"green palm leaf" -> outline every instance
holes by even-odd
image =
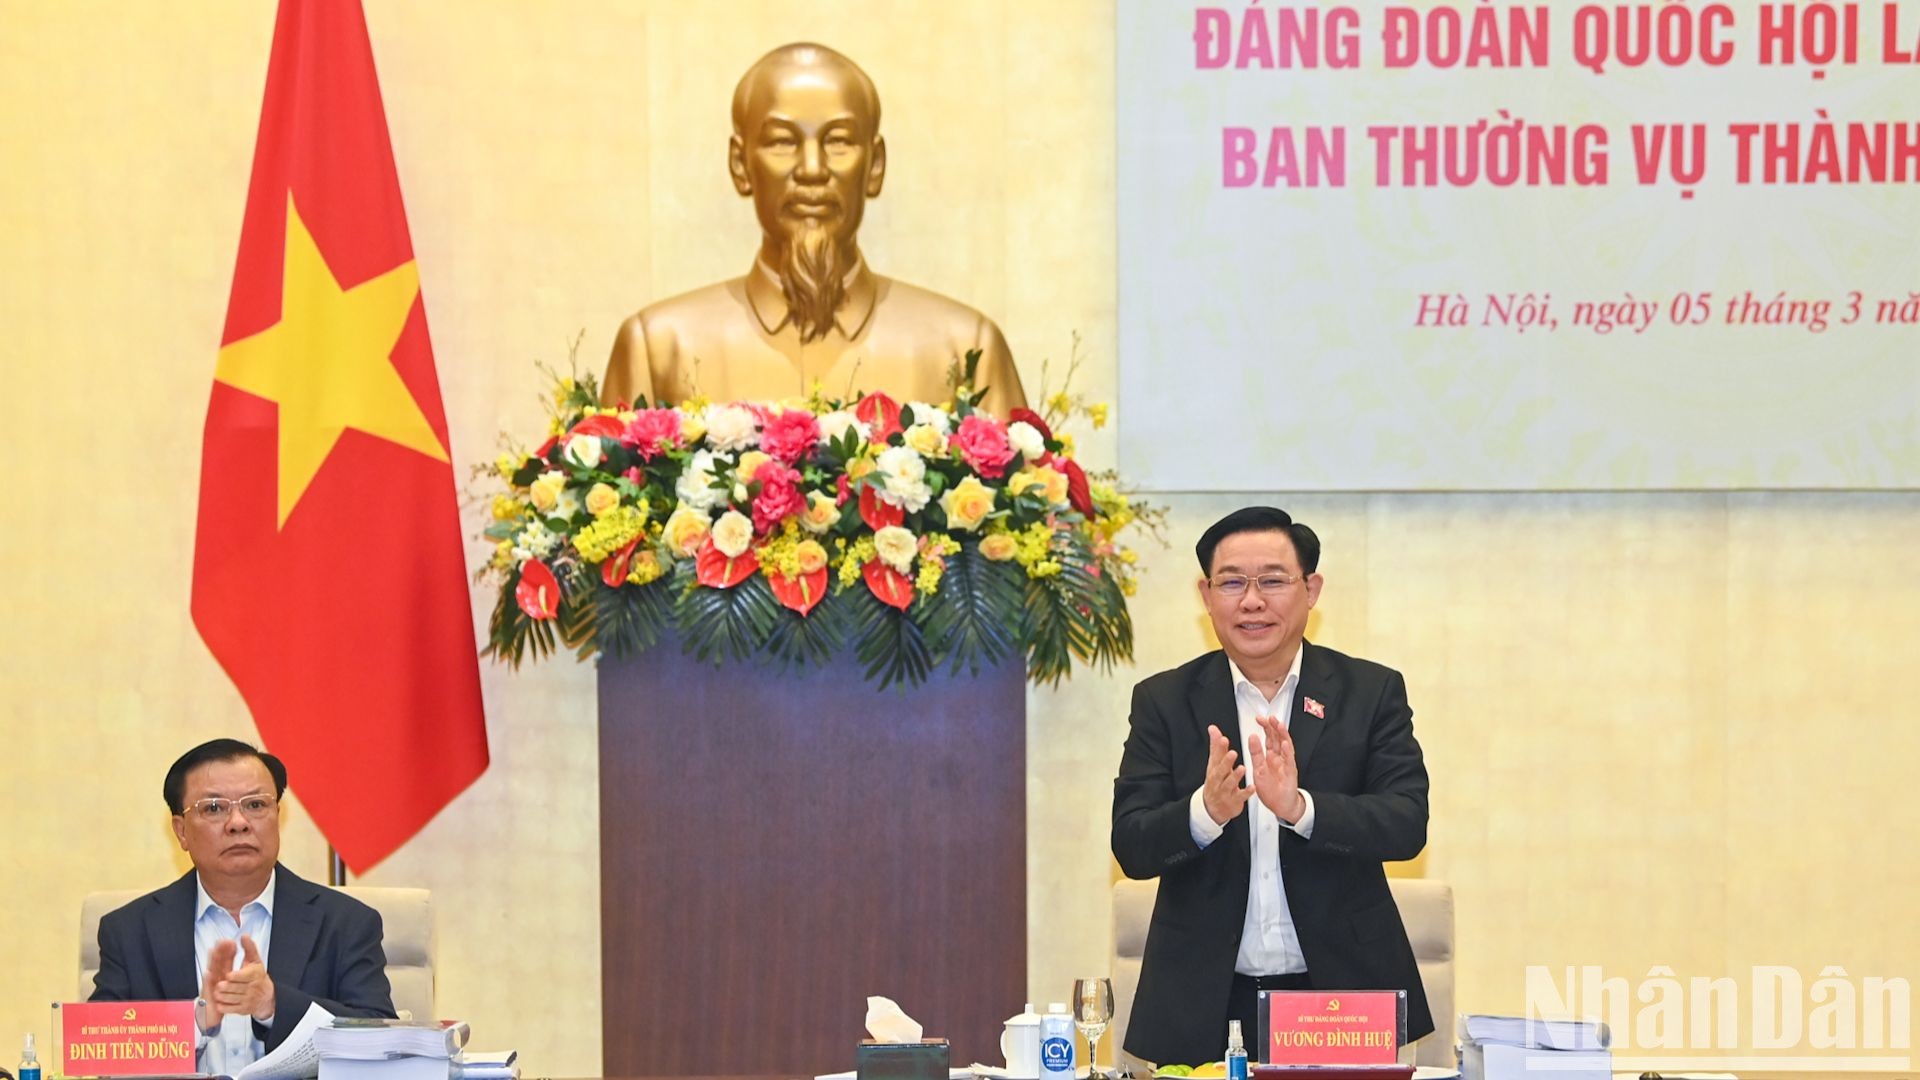
[[[1014,638],[1022,602],[1022,574],[1015,563],[990,561],[979,553],[977,540],[964,542],[960,551],[948,557],[938,592],[925,604],[924,630],[937,664],[946,663],[951,672],[958,673],[964,665],[971,674],[997,664],[1018,646]]]
[[[675,607],[675,623],[686,649],[701,660],[719,664],[723,659],[743,660],[758,653],[768,639],[781,610],[763,576],[755,574],[729,589],[695,587],[690,567],[674,578],[681,591]]]

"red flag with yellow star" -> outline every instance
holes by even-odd
[[[326,837],[355,871],[367,870],[405,842],[486,768],[488,756],[451,456],[421,293],[366,26],[358,0],[281,0],[232,290],[205,426],[192,606],[197,629],[245,698],[267,748],[286,761],[294,788]]]

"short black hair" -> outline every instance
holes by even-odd
[[[1294,521],[1286,511],[1268,506],[1249,506],[1233,511],[1210,526],[1200,537],[1195,549],[1203,575],[1211,575],[1213,557],[1219,544],[1230,535],[1253,532],[1280,532],[1288,535],[1296,551],[1302,573],[1308,575],[1316,573],[1321,549],[1319,538],[1309,526]]]
[[[179,815],[185,813],[185,787],[188,774],[195,769],[209,763],[232,761],[250,757],[259,760],[267,769],[275,785],[276,798],[284,797],[288,780],[286,767],[277,757],[241,740],[226,738],[218,738],[201,744],[183,754],[167,771],[163,784],[163,795],[172,814]]]

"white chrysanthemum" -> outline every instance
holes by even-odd
[[[1007,428],[1008,443],[1030,463],[1035,462],[1047,453],[1044,438],[1038,429],[1024,421],[1016,421]]]
[[[758,444],[759,436],[758,418],[749,410],[738,405],[710,406],[705,417],[707,443],[715,449],[730,452],[750,449]]]
[[[926,469],[925,461],[912,447],[900,446],[887,448],[876,457],[876,468],[884,475],[912,481],[924,480]]]
[[[874,541],[876,553],[883,563],[902,574],[907,574],[918,547],[917,538],[908,530],[899,526],[887,526],[875,532]]]
[[[712,486],[715,477],[716,463],[711,452],[702,450],[695,453],[676,482],[675,491],[680,502],[702,511],[710,512],[720,508],[726,502],[727,492]]]
[[[859,419],[855,413],[847,410],[838,410],[821,416],[818,421],[824,438],[829,441],[837,441],[850,429],[857,431],[859,439],[864,442],[871,440],[871,427]]]
[[[918,453],[910,447],[900,446],[886,449],[876,458],[876,470],[881,480],[881,486],[877,494],[882,501],[902,508],[909,512],[920,512],[932,498],[931,487],[925,482],[926,464]]]
[[[914,424],[924,424],[935,428],[944,436],[952,434],[953,416],[944,409],[925,402],[914,401],[907,404]]]

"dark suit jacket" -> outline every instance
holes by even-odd
[[[1282,827],[1279,854],[1288,904],[1313,983],[1331,989],[1406,989],[1410,1041],[1434,1030],[1411,945],[1387,885],[1382,862],[1412,859],[1425,847],[1428,812],[1428,780],[1401,674],[1380,665],[1305,643],[1290,725],[1301,787],[1313,796],[1316,816],[1310,841]],[[1137,684],[1113,805],[1111,849],[1128,878],[1161,878],[1124,1047],[1137,1056],[1157,1063],[1196,1063],[1218,1059],[1225,1044],[1228,999],[1244,922],[1251,870],[1248,814],[1240,813],[1204,851],[1190,837],[1189,801],[1206,774],[1208,724],[1218,725],[1244,763],[1228,661],[1218,650]],[[1309,696],[1324,706],[1324,720],[1305,710]]]
[[[269,1052],[279,1046],[315,1001],[337,1016],[394,1018],[379,914],[366,905],[339,892],[310,883],[278,865],[267,966],[275,988],[275,1017],[270,1028],[255,1022],[254,1030]],[[172,884],[134,900],[102,917],[98,937],[101,964],[90,1001],[195,999],[199,992],[194,951],[196,877],[191,871]]]

